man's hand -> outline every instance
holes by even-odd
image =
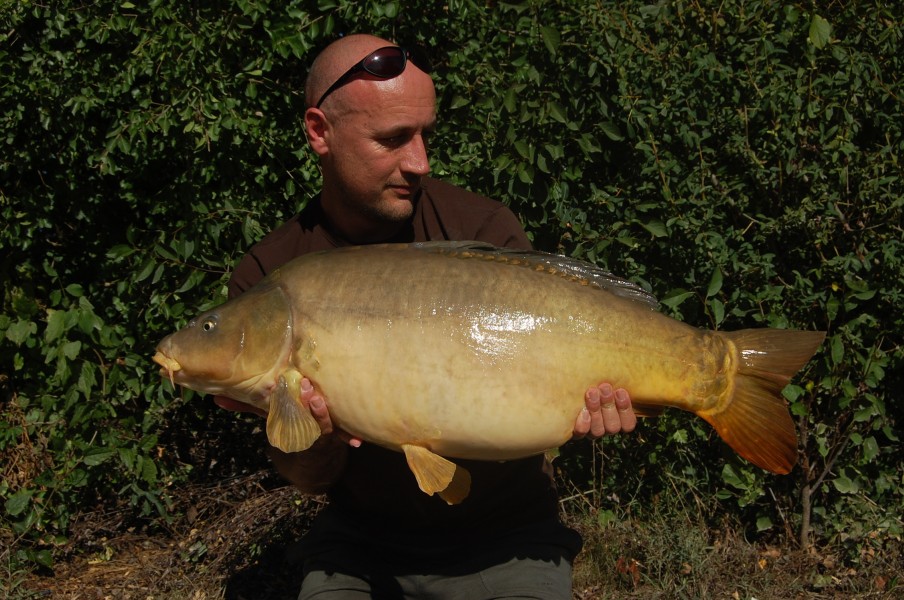
[[[344,442],[353,447],[361,447],[362,440],[354,437],[340,429],[334,429],[325,400],[322,395],[318,394],[311,383],[306,377],[301,380],[299,399],[308,409],[320,427],[323,436],[334,433]],[[250,412],[266,418],[267,413],[261,409],[220,395],[214,397],[214,402],[221,408],[237,412]]]
[[[588,435],[595,438],[622,432],[632,432],[636,425],[636,417],[632,409],[630,397],[627,391],[621,388],[615,389],[608,383],[602,383],[595,387],[589,388],[585,395],[585,407],[578,416],[575,423],[574,434],[575,439],[582,438]]]
[[[346,432],[340,429],[334,428],[329,413],[326,402],[322,395],[317,393],[308,379],[304,378],[301,382],[301,394],[300,399],[308,408],[320,427],[323,435],[335,433],[338,438],[353,447],[361,447],[362,440],[355,438]]]

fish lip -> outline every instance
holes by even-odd
[[[152,359],[164,369],[174,372],[182,369],[181,364],[176,360],[168,356],[161,351],[157,351]]]
[[[160,373],[161,376],[166,376],[170,381],[174,388],[175,387],[174,374],[182,369],[181,364],[176,360],[170,357],[158,350],[152,358],[152,360],[161,366]]]

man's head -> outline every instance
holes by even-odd
[[[435,91],[431,77],[409,60],[399,76],[384,78],[359,70],[324,97],[319,107],[315,106],[335,82],[372,52],[394,44],[370,35],[351,35],[343,38],[327,47],[313,63],[305,89],[308,107],[304,115],[309,143],[321,160],[323,175],[322,203],[327,215],[342,234],[357,242],[377,241],[395,233],[413,214],[413,199],[420,189],[421,178],[428,173],[427,142],[435,127]]]

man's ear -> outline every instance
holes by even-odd
[[[323,112],[316,108],[308,108],[305,112],[304,118],[306,135],[309,144],[316,154],[323,156],[328,153],[329,149],[328,139],[330,134],[329,129],[329,124],[327,118]]]

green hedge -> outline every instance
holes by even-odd
[[[559,464],[575,482],[590,475],[615,496],[643,501],[661,493],[691,493],[743,518],[753,531],[849,546],[853,557],[861,546],[901,539],[904,471],[901,454],[904,279],[901,160],[904,147],[904,28],[895,2],[836,3],[819,10],[809,3],[729,2],[712,9],[695,2],[449,1],[384,2],[243,0],[205,3],[61,2],[52,7],[31,2],[0,2],[0,140],[2,315],[0,319],[0,453],[2,468],[0,538],[16,560],[50,564],[72,518],[83,511],[112,508],[124,497],[136,519],[168,515],[168,489],[188,479],[214,478],[265,465],[253,425],[162,386],[150,357],[156,341],[201,309],[222,300],[227,272],[247,247],[317,193],[318,170],[301,131],[305,69],[317,50],[341,33],[364,31],[427,45],[436,64],[441,123],[433,150],[433,173],[509,203],[520,215],[538,247],[590,259],[637,281],[661,298],[664,310],[695,325],[713,328],[772,326],[828,330],[826,347],[786,392],[801,431],[801,466],[790,477],[773,477],[738,460],[696,420],[675,414],[645,424],[639,433],[606,443],[607,469],[592,474],[592,446],[571,447]]]

